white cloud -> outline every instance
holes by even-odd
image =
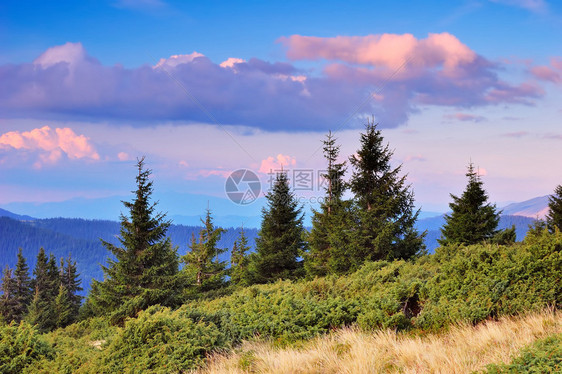
[[[173,55],[168,58],[161,58],[158,63],[154,67],[155,69],[163,67],[168,68],[173,68],[181,64],[190,63],[196,58],[200,57],[204,57],[204,55],[198,52],[194,51],[193,53],[189,54],[185,54]]]

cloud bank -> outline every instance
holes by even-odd
[[[180,54],[161,59],[153,66],[145,65],[130,70],[119,65],[105,66],[87,53],[81,43],[68,43],[48,49],[31,63],[1,65],[0,109],[5,117],[102,120],[144,126],[166,121],[198,122],[248,126],[271,131],[324,131],[338,127],[352,113],[351,125],[360,125],[362,116],[373,114],[382,127],[394,127],[404,123],[422,105],[435,105],[462,108],[511,103],[529,104],[544,93],[535,82],[512,84],[499,78],[498,72],[502,67],[477,54],[450,33],[440,33],[419,39],[409,34],[388,34],[348,37],[323,38],[295,35],[278,40],[286,47],[290,62],[270,62],[254,58],[246,60],[232,57],[220,63],[214,63],[201,53]],[[323,68],[319,71],[304,70],[297,67],[300,60],[319,60]]]
[[[77,135],[71,128],[57,128],[53,129],[45,125],[44,127],[25,132],[13,131],[0,135],[0,150],[8,151],[25,152],[33,154],[35,159],[34,166],[38,168],[46,164],[53,164],[57,162],[65,155],[70,159],[79,159],[100,160],[99,155],[87,137],[83,135]]]

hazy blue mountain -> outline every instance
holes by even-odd
[[[99,264],[104,264],[110,254],[100,242],[100,238],[117,245],[120,224],[114,221],[59,218],[29,220],[18,220],[6,217],[0,217],[0,265],[14,267],[17,259],[17,252],[19,247],[23,248],[23,253],[31,269],[34,268],[38,251],[42,246],[47,252],[51,252],[58,258],[67,257],[70,253],[77,263],[78,270],[83,280],[84,289],[88,289],[92,279],[103,279],[103,273]],[[174,245],[178,247],[178,252],[181,256],[188,251],[188,244],[192,234],[198,235],[200,226],[171,225],[168,231],[168,235]],[[229,250],[238,236],[239,229],[227,228],[218,245]],[[252,228],[244,228],[252,248],[258,231]],[[229,253],[224,253],[221,259],[229,260]]]
[[[221,226],[226,227],[237,227],[242,226],[246,228],[259,228],[261,224],[261,214],[251,217],[234,215],[218,216],[214,216],[215,222],[220,223]],[[201,219],[205,219],[205,213],[201,213],[203,214],[193,216],[175,215],[169,217],[174,223],[179,224],[193,226],[201,225]]]
[[[510,204],[502,208],[503,215],[523,216],[536,219],[544,219],[549,210],[548,205],[549,195],[545,196],[538,197],[521,202],[515,203]]]
[[[124,209],[122,200],[129,201],[133,196],[115,196],[100,198],[78,198],[57,202],[36,203],[30,202],[15,202],[1,205],[1,207],[11,212],[17,212],[39,218],[46,218],[57,217],[91,219],[117,220]],[[207,208],[211,209],[214,216],[230,216],[234,214],[241,217],[253,217],[261,215],[261,209],[265,201],[264,197],[257,199],[254,203],[246,205],[239,205],[232,202],[228,198],[194,194],[169,192],[160,194],[155,192],[153,196],[158,203],[157,211],[167,212],[169,217],[179,216],[194,217],[204,215]]]
[[[0,207],[0,217],[6,217],[11,218],[17,220],[34,220],[35,218],[25,215],[21,215],[13,213],[7,210],[1,209]]]

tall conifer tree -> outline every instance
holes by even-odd
[[[192,235],[190,246],[190,251],[181,259],[186,265],[184,271],[190,284],[195,285],[199,291],[206,291],[219,288],[225,286],[226,267],[226,263],[220,260],[219,256],[227,250],[226,248],[219,248],[218,243],[225,230],[219,227],[215,227],[210,210],[208,208],[204,222],[202,219],[203,227],[199,234],[199,243],[195,239],[195,235]]]
[[[153,182],[149,180],[152,171],[144,168],[144,157],[137,161],[138,173],[136,179],[137,188],[132,202],[122,202],[129,212],[128,217],[121,213],[120,247],[102,240],[103,245],[114,255],[115,259],[110,259],[107,266],[102,266],[105,275],[103,282],[93,281],[88,304],[95,314],[111,314],[112,322],[122,322],[126,317],[135,315],[141,310],[153,304],[173,305],[177,303],[179,294],[178,269],[178,259],[177,252],[166,235],[170,222],[165,219],[165,214],[155,212],[156,203],[150,202],[153,189]]]
[[[60,280],[55,258],[52,254],[48,258],[43,248],[40,248],[37,258],[36,266],[33,273],[34,277],[32,282],[33,296],[26,319],[32,324],[36,324],[41,331],[49,331],[56,327],[56,316],[54,308],[54,301],[58,292],[58,288],[60,285]]]
[[[345,161],[338,163],[340,148],[336,143],[335,138],[330,131],[323,142],[323,150],[327,165],[326,173],[322,174],[325,184],[325,197],[318,211],[313,210],[312,223],[312,228],[308,237],[309,249],[305,255],[304,265],[307,273],[312,276],[317,275],[324,275],[330,272],[337,272],[342,261],[348,262],[339,256],[347,257],[345,244],[347,240],[343,238],[344,232],[339,225],[349,215],[348,209],[350,205],[348,201],[343,201],[343,195],[348,185],[343,180],[346,170]]]
[[[496,206],[487,202],[488,197],[483,187],[483,183],[478,173],[474,170],[474,166],[470,162],[467,173],[468,183],[466,189],[460,197],[451,194],[452,201],[449,206],[453,212],[445,216],[446,223],[441,230],[441,237],[438,241],[440,245],[445,245],[453,243],[460,243],[468,245],[479,243],[483,241],[492,239],[498,232],[497,228],[499,221],[499,212],[496,212]]]
[[[16,283],[13,274],[13,270],[7,266],[3,271],[3,275],[1,280],[0,289],[1,293],[0,298],[0,315],[5,322],[8,323],[12,321],[17,319],[18,315],[17,316],[16,305],[17,303],[15,295],[16,289]]]
[[[547,225],[550,231],[553,232],[557,229],[562,231],[562,185],[558,185],[555,189],[554,194],[549,197],[549,211],[547,215]]]
[[[67,326],[75,320],[77,313],[73,309],[73,305],[71,304],[69,292],[63,284],[60,284],[58,291],[53,303],[53,307],[55,316],[55,326],[58,328]]]
[[[272,190],[266,195],[267,205],[262,211],[262,221],[259,236],[256,240],[256,252],[252,259],[252,276],[254,282],[269,282],[281,279],[293,278],[299,275],[300,264],[297,260],[305,246],[303,238],[304,229],[302,207],[300,207],[296,198],[290,188],[286,172],[277,173]]]
[[[19,249],[17,257],[18,258],[14,274],[15,286],[14,294],[16,302],[15,310],[16,320],[18,322],[23,319],[31,302],[33,294],[31,287],[31,280],[29,274],[29,269],[25,259],[22,253],[22,249],[20,247]]]
[[[68,317],[62,318],[58,321],[64,325],[74,322],[78,315],[81,304],[82,296],[78,295],[78,292],[84,290],[80,287],[81,281],[77,272],[76,263],[69,254],[66,260],[61,259],[60,271],[61,285],[65,290],[59,290],[57,294],[59,309],[67,309],[68,304]],[[60,298],[66,298],[64,300]]]
[[[364,131],[361,135],[361,145],[356,154],[350,157],[350,162],[353,168],[353,172],[350,182],[351,189],[355,197],[357,227],[346,227],[354,232],[353,240],[350,246],[350,263],[351,269],[356,268],[366,260],[373,260],[401,258],[405,259],[417,255],[423,248],[423,234],[419,234],[414,226],[419,212],[414,210],[414,198],[410,186],[406,184],[406,176],[400,176],[401,165],[392,169],[390,162],[393,154],[388,145],[383,143],[384,139],[374,122],[368,122]]]
[[[237,285],[247,285],[249,282],[249,255],[248,253],[250,249],[243,227],[240,230],[238,239],[234,242],[231,254],[231,266],[230,271],[231,283]]]

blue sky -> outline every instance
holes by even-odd
[[[466,165],[471,160],[479,167],[491,199],[496,202],[519,201],[550,193],[560,181],[562,169],[555,161],[562,156],[560,130],[562,69],[562,11],[560,3],[536,0],[389,2],[190,2],[121,0],[117,1],[3,2],[0,6],[0,207],[19,202],[42,203],[77,198],[93,199],[127,195],[132,187],[135,157],[146,155],[160,193],[184,193],[225,198],[224,181],[232,169],[251,168],[265,181],[270,168],[322,170],[322,154],[315,152],[328,129],[336,130],[344,157],[356,151],[361,125],[373,115],[395,152],[394,164],[401,164],[423,210],[446,211],[450,193],[463,192]],[[175,214],[195,215],[201,212],[175,212],[172,206],[163,208]],[[221,214],[238,214],[238,206]],[[302,196],[322,194],[315,190]]]

